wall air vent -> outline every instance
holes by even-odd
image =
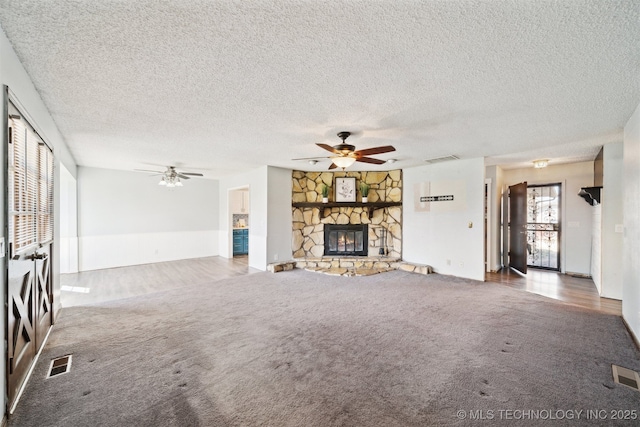
[[[430,164],[438,163],[443,162],[454,160],[458,160],[460,158],[454,155],[450,155],[448,156],[447,156],[436,158],[429,159],[425,160],[425,163]]]

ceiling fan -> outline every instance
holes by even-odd
[[[386,161],[373,158],[368,156],[396,151],[393,146],[383,146],[360,150],[356,150],[354,145],[347,144],[346,140],[351,134],[351,132],[344,131],[337,134],[343,143],[333,146],[321,143],[317,143],[318,146],[333,153],[335,155],[327,157],[333,161],[328,169],[334,169],[337,167],[344,169],[352,165],[356,161],[365,163],[376,164],[384,164]],[[295,160],[308,160],[306,159],[292,159]]]
[[[174,166],[167,166],[167,169],[164,171],[159,171],[138,169],[134,169],[135,171],[146,172],[150,172],[154,174],[153,176],[158,175],[162,175],[161,181],[157,184],[160,185],[170,187],[179,187],[184,186],[180,180],[181,179],[190,179],[191,176],[203,176],[202,173],[187,172],[183,172],[177,171]]]

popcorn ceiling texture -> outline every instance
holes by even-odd
[[[338,144],[337,131],[358,131],[349,141],[360,149],[391,143],[398,150],[378,157],[399,159],[394,167],[402,168],[422,164],[425,159],[455,154],[464,159],[488,156],[487,163],[529,161],[539,157],[561,160],[592,160],[602,144],[621,140],[621,129],[639,102],[640,2],[636,0],[506,1],[455,0],[449,1],[341,1],[249,0],[245,1],[151,0],[121,1],[111,0],[0,0],[0,24],[47,106],[79,165],[130,170],[152,164],[208,168],[204,176],[213,178],[252,169],[266,164],[294,169],[326,170],[330,162],[324,157],[315,167],[291,158],[327,155],[315,143]],[[371,169],[369,165],[355,164],[350,170]]]
[[[345,202],[345,206],[321,208],[315,207],[293,207],[293,227],[292,248],[294,258],[321,258],[324,253],[324,224],[368,224],[369,256],[378,256],[381,244],[382,234],[386,231],[385,255],[392,258],[400,258],[402,253],[402,206],[396,206],[381,208],[370,213],[363,207],[350,206]],[[395,170],[383,172],[348,172],[328,173],[292,171],[292,202],[322,202],[321,188],[323,184],[331,186],[329,201],[335,201],[334,183],[336,177],[356,177],[356,189],[362,181],[370,185],[368,202],[402,202],[402,170]],[[361,202],[361,195],[358,189],[357,202]]]

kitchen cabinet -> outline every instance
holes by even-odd
[[[244,255],[248,254],[248,229],[233,229],[233,255]]]
[[[249,191],[232,191],[231,194],[231,212],[234,214],[249,214]]]

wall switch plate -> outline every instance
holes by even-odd
[[[623,224],[616,224],[615,227],[615,232],[618,233],[622,233],[624,232],[624,228]]]

